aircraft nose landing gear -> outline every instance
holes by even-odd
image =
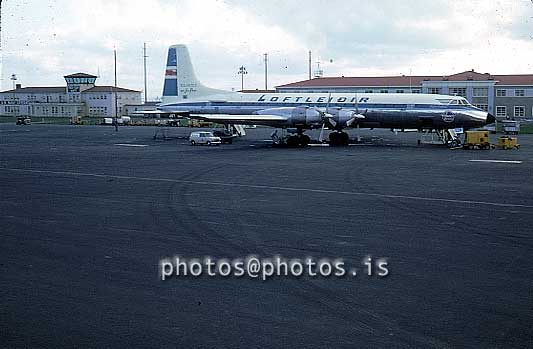
[[[337,132],[331,132],[329,135],[329,142],[330,146],[345,146],[349,144],[349,135],[345,132],[339,132],[335,131]]]

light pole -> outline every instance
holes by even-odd
[[[245,90],[244,89],[244,75],[247,74],[248,74],[245,67],[243,66],[242,65],[239,69],[238,74],[242,75],[241,76],[241,91]]]
[[[114,94],[115,114],[115,132],[118,132],[118,110],[117,91],[117,52],[115,47],[114,52]]]
[[[13,90],[17,89],[16,88],[16,84],[17,78],[16,74],[12,74],[10,78],[11,81],[12,79],[13,83]]]
[[[313,51],[309,50],[308,67],[308,79],[311,80],[312,76],[312,52]]]
[[[2,75],[3,69],[3,56],[2,46],[1,23],[1,13],[2,15],[1,8],[2,0],[0,0],[0,89],[3,87],[1,83],[3,82]]]
[[[146,65],[147,63],[146,58],[148,58],[148,56],[146,54],[146,43],[144,43],[143,51],[144,71],[144,102],[146,105],[147,101],[147,70]]]
[[[265,84],[265,91],[268,90],[268,53],[265,53],[264,56],[264,66]]]

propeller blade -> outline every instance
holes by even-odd
[[[365,117],[365,115],[363,114],[359,114],[356,109],[356,111],[352,116],[346,123],[347,127],[349,127],[358,119],[364,119]],[[368,109],[364,111],[366,112]]]
[[[325,123],[323,123],[322,126],[319,137],[319,142],[321,143],[323,142],[323,138],[325,126]]]

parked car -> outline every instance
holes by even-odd
[[[16,125],[30,125],[31,123],[31,117],[27,116],[18,116],[16,121]]]
[[[204,131],[194,131],[196,132],[191,132],[189,139],[191,145],[201,144],[212,145],[217,145],[221,144],[221,138],[216,136],[214,136],[212,132]]]
[[[117,125],[129,125],[131,121],[131,117],[127,116],[123,116],[118,118],[108,117],[103,118],[102,126],[103,125],[114,125],[116,119]]]

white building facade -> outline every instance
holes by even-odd
[[[96,76],[90,74],[80,73],[65,76],[67,87],[22,87],[18,85],[12,90],[0,92],[0,116],[16,116],[27,115],[33,117],[67,117],[80,116],[111,117],[115,115],[115,97],[117,108],[117,115],[125,115],[125,104],[141,104],[141,92],[124,88],[109,86],[95,86]]]

